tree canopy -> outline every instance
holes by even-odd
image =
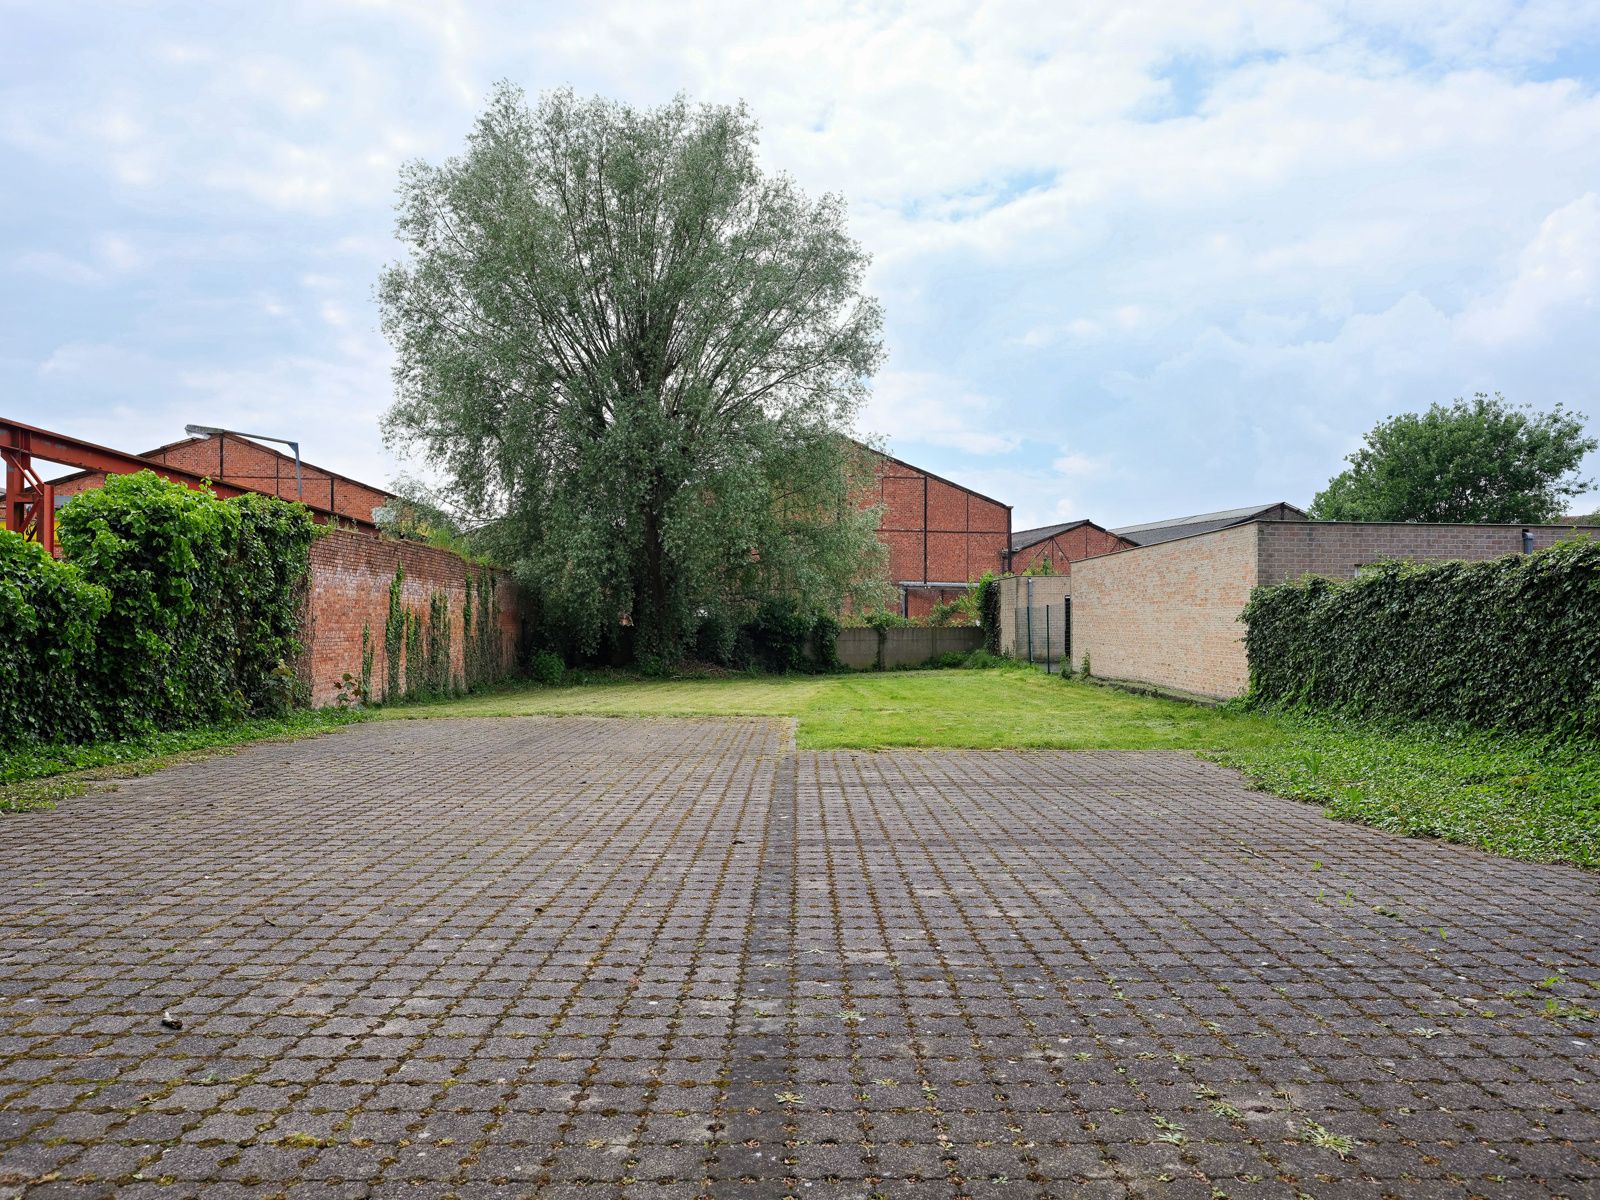
[[[1547,413],[1508,403],[1503,396],[1478,393],[1471,400],[1457,399],[1448,406],[1434,404],[1424,413],[1400,414],[1378,424],[1365,437],[1365,444],[1346,458],[1350,465],[1315,496],[1308,515],[1321,520],[1528,523],[1560,520],[1566,502],[1594,486],[1578,474],[1584,456],[1600,444],[1586,433],[1582,416],[1557,405]]]
[[[880,307],[861,290],[868,257],[846,232],[844,204],[833,194],[811,200],[789,179],[758,167],[756,124],[743,106],[692,105],[683,98],[646,111],[558,90],[530,105],[518,88],[501,83],[468,138],[465,153],[440,164],[412,163],[402,172],[397,228],[408,258],[384,270],[378,293],[385,331],[397,351],[397,398],[385,421],[391,442],[420,450],[444,480],[440,498],[485,528],[481,536],[539,598],[550,623],[580,651],[594,650],[632,625],[641,657],[670,659],[682,651],[700,621],[744,614],[775,595],[820,613],[869,588],[879,561],[873,515],[856,504],[863,455],[845,436],[882,354]]]

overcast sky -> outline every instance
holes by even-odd
[[[382,483],[397,471],[376,426],[390,398],[389,351],[378,331],[371,289],[380,265],[395,256],[391,204],[400,163],[455,153],[493,80],[506,77],[532,92],[564,84],[646,106],[672,96],[748,102],[763,125],[763,158],[813,191],[843,194],[886,310],[889,359],[863,423],[902,457],[1014,504],[1016,527],[1088,516],[1108,526],[1270,500],[1305,504],[1377,419],[1482,389],[1544,406],[1560,401],[1600,422],[1600,4],[1382,0],[1159,3],[569,3],[64,4],[0,2],[0,413],[131,450],[147,450],[196,421],[300,439],[309,460]]]

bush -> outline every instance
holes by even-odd
[[[1534,553],[1483,561],[1424,565],[1386,563],[1351,581],[1308,580],[1257,589],[1244,611],[1252,703],[1294,706],[1515,731],[1600,736],[1600,543],[1584,537]]]
[[[757,663],[771,673],[786,673],[803,669],[807,664],[805,645],[815,620],[801,611],[793,601],[785,597],[772,597],[762,602],[755,617],[747,626]]]
[[[976,586],[978,619],[984,635],[984,648],[988,653],[996,655],[1000,654],[1000,588],[998,582],[991,573],[986,572]]]
[[[96,636],[111,599],[105,588],[86,582],[74,567],[52,559],[44,549],[13,532],[0,530],[0,681],[0,743],[52,740],[84,741],[97,736],[99,716],[84,678],[92,669]]]
[[[301,650],[297,637],[315,527],[305,507],[259,495],[226,501],[145,473],[110,477],[102,488],[75,497],[58,514],[58,536],[66,561],[57,563],[13,534],[5,534],[3,622],[30,650],[31,657],[13,657],[5,690],[38,707],[39,717],[9,721],[0,736],[9,742],[119,737],[280,711],[293,688],[293,668]]]
[[[824,615],[818,618],[813,625],[810,636],[812,652],[812,664],[819,672],[835,672],[843,669],[837,650],[837,640],[841,627],[839,622],[831,616]]]
[[[562,659],[551,651],[545,650],[536,652],[529,663],[529,674],[534,681],[544,686],[558,686],[565,680],[566,666]]]

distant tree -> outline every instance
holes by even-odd
[[[1367,433],[1363,447],[1347,457],[1350,467],[1332,479],[1307,510],[1313,518],[1326,520],[1464,522],[1547,522],[1560,518],[1565,502],[1594,486],[1577,475],[1583,457],[1600,444],[1586,433],[1582,417],[1558,405],[1546,413],[1507,403],[1502,395],[1478,393],[1470,400],[1458,399],[1448,406],[1434,404],[1425,413],[1395,415]]]
[[[880,307],[860,290],[868,257],[846,233],[844,205],[835,195],[810,200],[787,178],[758,168],[756,125],[743,106],[692,106],[682,98],[649,111],[557,91],[530,108],[521,91],[504,83],[495,89],[460,158],[408,165],[401,180],[397,230],[410,258],[385,270],[378,292],[384,327],[397,352],[397,399],[385,421],[392,442],[418,448],[445,479],[439,498],[486,530],[481,540],[543,600],[543,611],[583,649],[592,649],[631,623],[641,658],[672,661],[706,618],[745,614],[772,595],[821,611],[870,592],[879,557],[874,516],[855,503],[867,464],[847,431],[881,356]]]

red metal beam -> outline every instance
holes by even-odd
[[[156,461],[8,419],[0,418],[0,454],[6,465],[5,527],[20,532],[30,531],[54,555],[54,489],[38,477],[31,464],[33,456],[69,467],[108,474],[134,473],[145,470],[197,490],[208,488],[220,497],[270,493],[215,480]],[[346,523],[369,531],[377,527],[372,523],[311,504],[305,505],[321,523]]]

